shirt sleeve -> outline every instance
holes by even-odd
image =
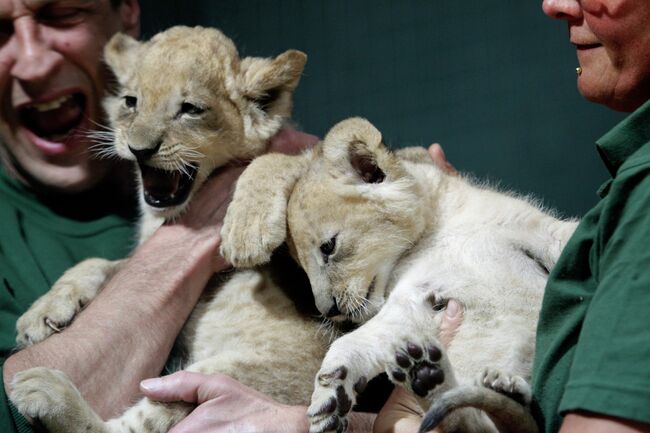
[[[603,212],[600,223],[601,230],[591,260],[598,282],[596,290],[589,302],[586,317],[583,323],[570,372],[570,376],[560,406],[560,411],[584,410],[644,422],[650,422],[650,173],[646,170],[635,170],[633,174],[627,176],[612,185],[610,205]]]

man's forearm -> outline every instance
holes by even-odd
[[[11,356],[4,365],[5,387],[9,393],[10,380],[16,372],[36,366],[46,366],[63,370],[102,417],[118,414],[138,393],[138,383],[142,378],[159,375],[176,337],[196,302],[213,271],[213,263],[218,241],[216,234],[194,231],[182,226],[164,226],[131,257],[97,297],[64,332],[52,336],[43,342]]]

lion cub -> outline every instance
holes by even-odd
[[[166,219],[178,215],[213,170],[231,161],[250,159],[266,150],[268,139],[276,133],[290,116],[293,92],[299,81],[307,58],[302,52],[290,50],[274,58],[240,58],[232,41],[216,29],[174,27],[143,43],[121,34],[112,38],[105,50],[105,58],[119,80],[119,93],[107,99],[105,104],[112,128],[110,152],[136,163],[142,214],[140,240],[144,240]],[[320,323],[297,310],[297,306],[274,281],[274,267],[254,269],[214,278],[216,283],[208,287],[189,319],[179,340],[187,356],[187,370],[205,373],[223,372],[283,403],[307,404],[311,390],[309,386],[330,341],[318,330]],[[10,399],[23,414],[40,420],[51,433],[165,432],[191,411],[192,406],[178,403],[163,404],[144,399],[119,418],[104,423],[61,372],[44,368],[36,368],[16,374]],[[91,301],[120,263],[91,258],[69,270],[18,322],[18,342],[23,346],[37,343],[70,322],[83,304]]]
[[[490,412],[491,420],[475,410],[463,410],[444,420],[443,431],[493,431],[495,426],[505,431],[515,426],[524,431],[535,431],[535,425],[524,406],[530,401],[529,383],[537,318],[548,273],[575,227],[575,222],[558,220],[527,201],[474,184],[461,177],[447,175],[431,163],[425,150],[406,149],[392,154],[383,144],[380,132],[365,119],[353,118],[335,125],[318,147],[299,156],[273,154],[257,157],[240,178],[222,230],[222,254],[235,266],[250,266],[266,262],[274,248],[286,240],[293,255],[308,274],[318,310],[332,322],[353,322],[362,326],[333,342],[317,374],[309,412],[312,433],[346,430],[348,413],[368,380],[385,371],[392,381],[413,391],[425,406],[435,403],[424,427],[430,429],[451,411],[462,406],[477,406]],[[464,319],[450,347],[445,351],[436,337],[448,298],[456,298],[464,306]],[[471,386],[478,375],[481,387]]]

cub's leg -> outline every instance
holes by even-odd
[[[121,261],[110,261],[98,258],[92,258],[81,262],[65,272],[47,293],[38,299],[17,321],[17,342],[19,347],[27,347],[42,341],[52,334],[61,330],[70,324],[78,312],[97,295],[107,280],[115,273]]]
[[[436,337],[437,327],[432,310],[422,303],[402,299],[398,302],[391,302],[392,297],[375,317],[353,332],[340,338],[333,343],[324,360],[315,380],[315,387],[308,412],[311,433],[321,433],[330,431],[343,432],[347,427],[347,416],[355,402],[357,394],[361,393],[368,381],[385,370],[395,382],[411,387],[416,393],[429,398],[457,384],[447,356]]]
[[[83,398],[76,388],[61,371],[41,367],[37,367],[16,374],[12,387],[10,398],[18,410],[24,415],[40,421],[50,433],[164,433],[181,420],[193,409],[193,405],[182,403],[160,403],[144,398],[118,418],[105,422],[99,417]]]
[[[102,421],[88,405],[74,386],[62,372],[42,367],[38,367],[17,373],[14,378],[10,398],[19,412],[28,417],[42,422],[50,433],[71,433],[87,431],[98,433],[106,432]]]

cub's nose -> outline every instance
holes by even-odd
[[[157,153],[161,146],[162,141],[158,141],[155,145],[147,147],[137,147],[130,145],[128,146],[130,151],[137,158],[138,162],[142,162],[148,159],[156,153]]]
[[[329,311],[327,312],[326,317],[329,318],[337,316],[341,314],[341,313],[337,305],[337,303],[336,298],[333,298],[333,304]]]

